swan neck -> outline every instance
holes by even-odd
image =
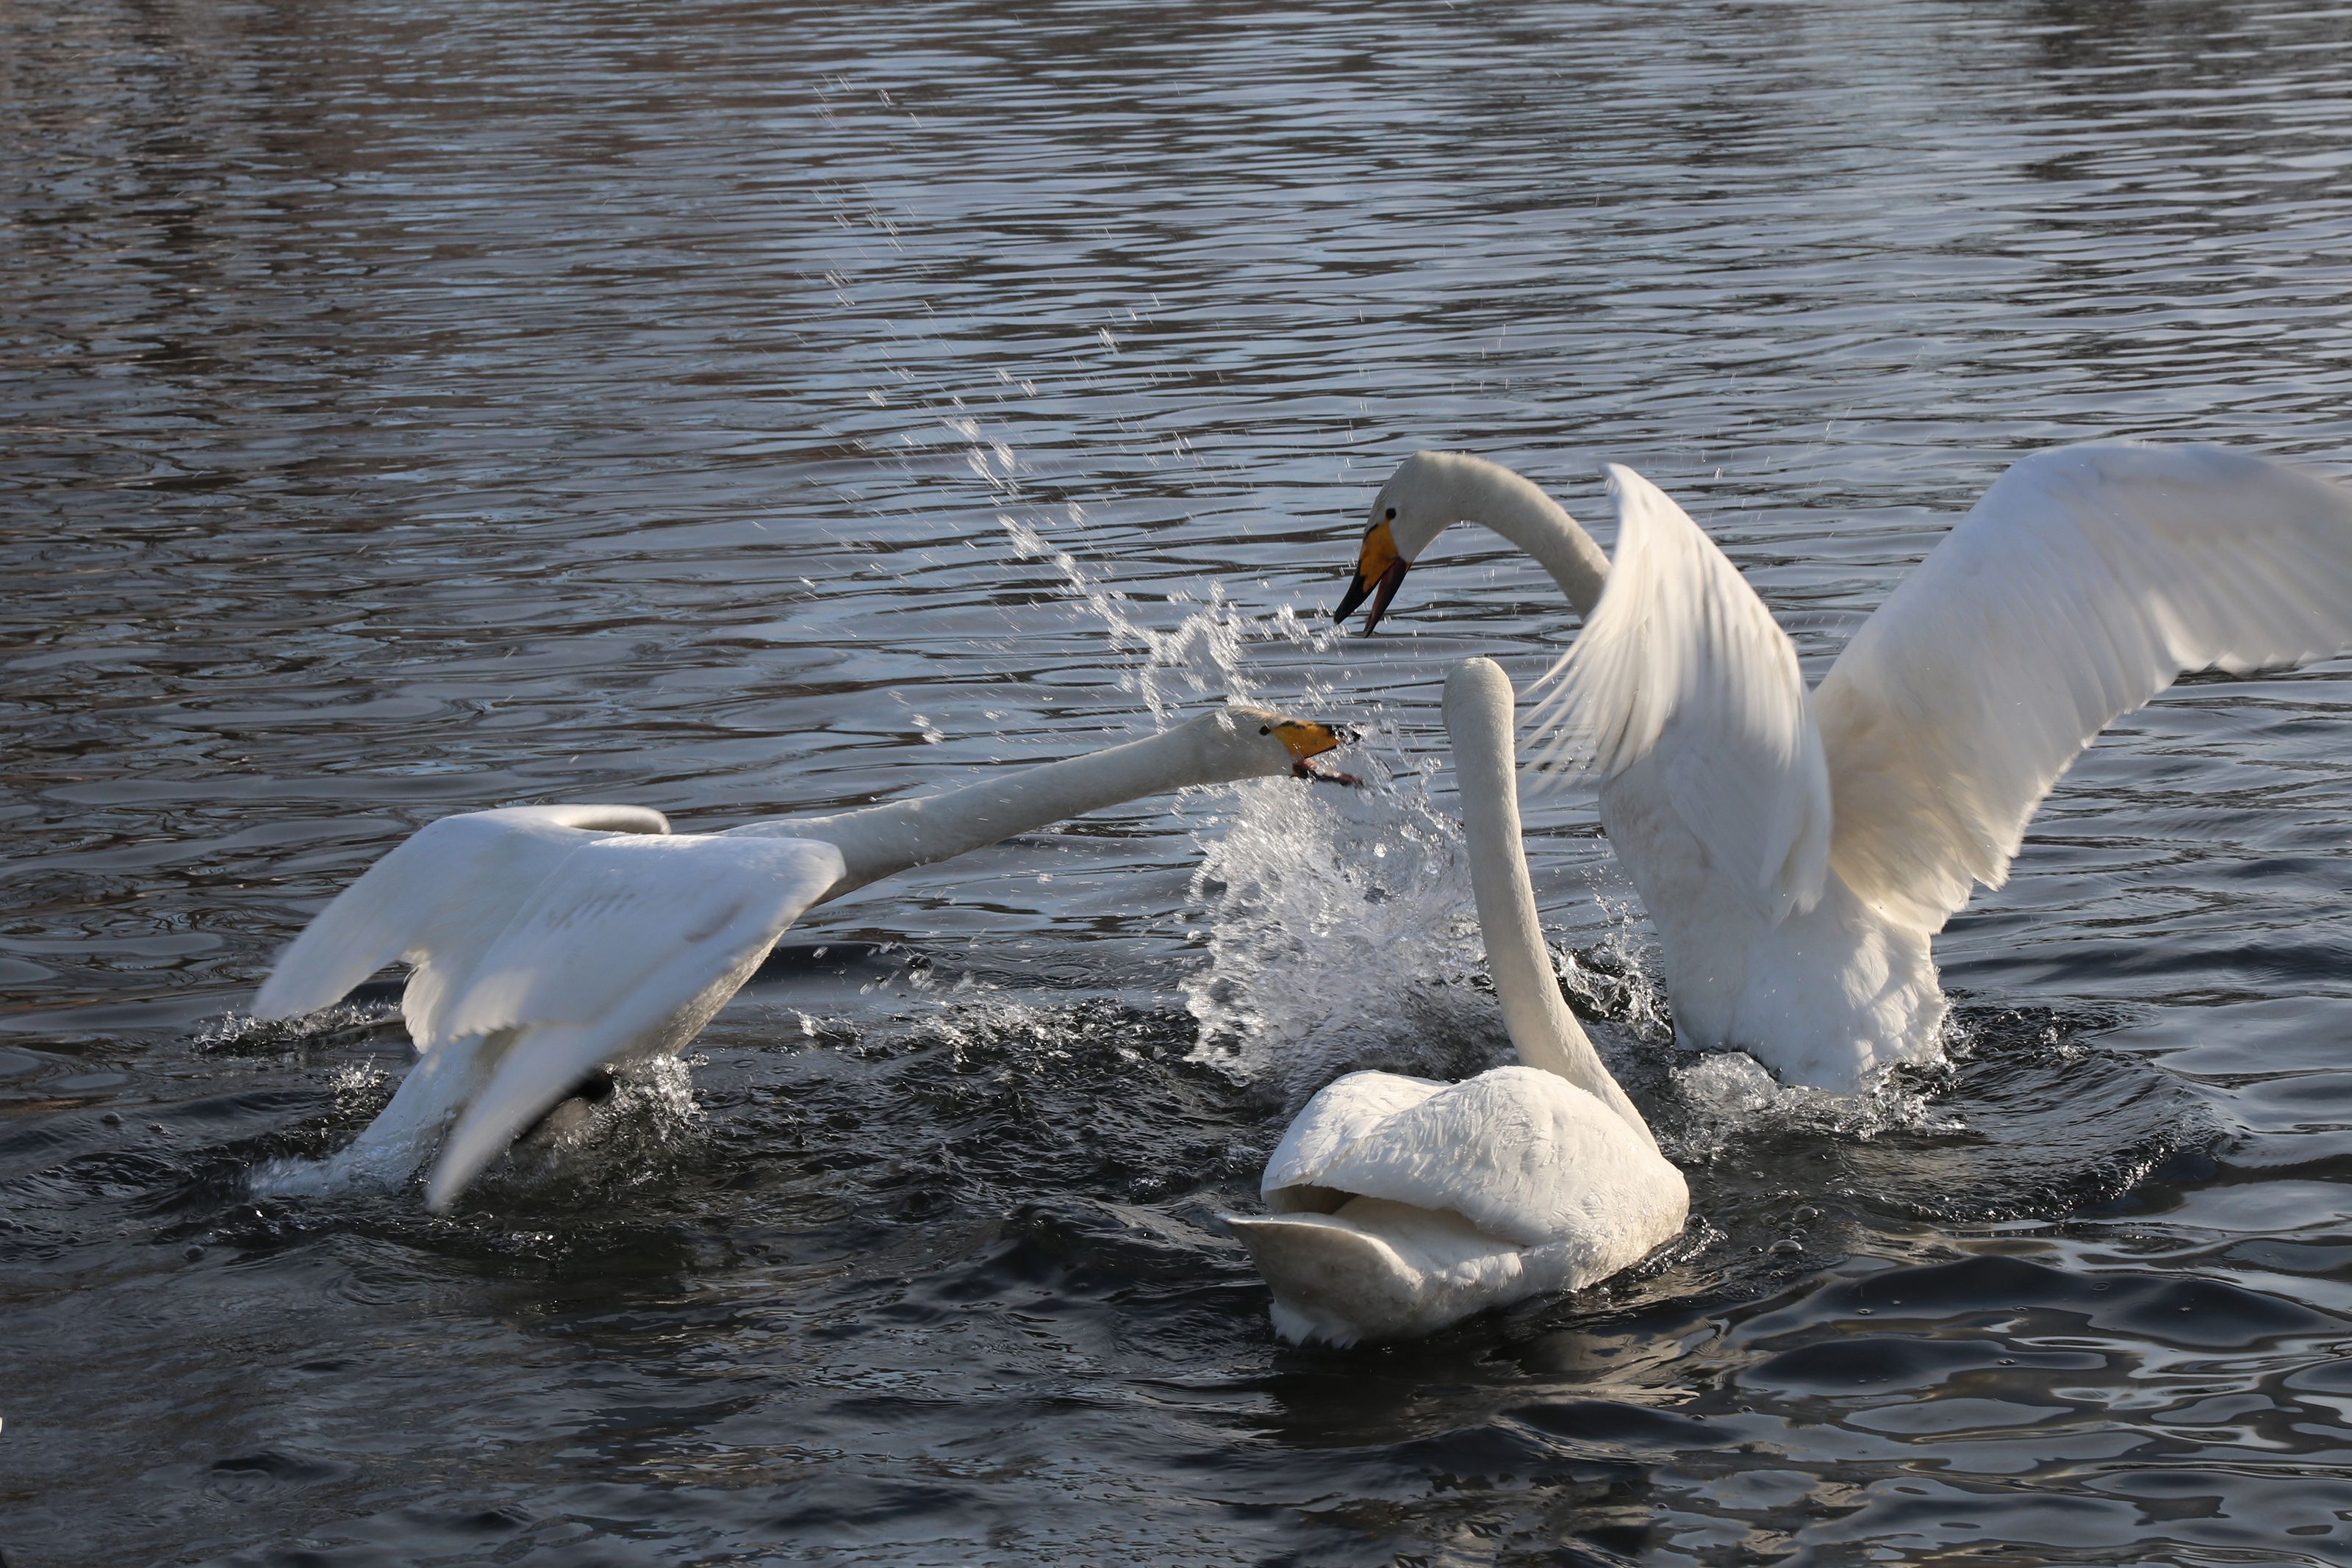
[[[1475,659],[1457,668],[1446,684],[1444,716],[1455,759],[1475,904],[1488,965],[1511,1040],[1524,1063],[1564,1077],[1613,1110],[1654,1148],[1656,1142],[1638,1111],[1613,1078],[1561,995],[1542,934],[1522,844],[1512,737],[1512,690],[1499,665]]]
[[[962,789],[826,817],[751,824],[734,831],[814,838],[835,844],[844,857],[845,873],[818,902],[829,901],[882,877],[965,853],[1076,816],[1149,796],[1193,786],[1213,785],[1270,773],[1266,763],[1211,744],[1202,727],[1196,723],[1077,758],[1007,771]]]
[[[1529,479],[1496,464],[1472,457],[1454,471],[1456,507],[1462,519],[1480,524],[1536,558],[1559,587],[1580,616],[1589,617],[1597,604],[1608,569],[1607,559],[1592,538],[1566,511]]]

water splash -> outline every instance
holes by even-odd
[[[1551,947],[1555,966],[1570,1000],[1580,1012],[1612,1020],[1643,1041],[1671,1043],[1673,1026],[1665,990],[1640,934],[1645,917],[1637,901],[1596,888],[1592,894],[1591,914],[1601,927],[1598,942],[1580,952],[1567,945]]]
[[[1802,1133],[1833,1138],[1867,1141],[1892,1131],[1957,1133],[1965,1125],[1954,1113],[1932,1110],[1930,1092],[1916,1075],[1903,1071],[1886,1073],[1857,1093],[1847,1094],[1801,1085],[1782,1085],[1753,1057],[1742,1051],[1706,1052],[1671,1068],[1672,1085],[1683,1099],[1685,1114],[1669,1137],[1671,1155],[1685,1160],[1708,1160],[1736,1142],[1761,1134]]]
[[[1194,834],[1202,852],[1192,888],[1202,912],[1208,962],[1182,984],[1188,1009],[1200,1029],[1193,1057],[1294,1103],[1343,1071],[1371,1066],[1444,1076],[1488,1065],[1504,1047],[1499,1014],[1471,986],[1484,961],[1460,828],[1431,802],[1427,785],[1435,762],[1392,776],[1376,755],[1364,764],[1375,779],[1365,790],[1302,790],[1265,781],[1244,787],[1228,821],[1207,820]]]
[[[609,1092],[595,1100],[566,1099],[514,1145],[478,1185],[498,1198],[562,1182],[590,1182],[602,1187],[634,1186],[654,1178],[670,1155],[697,1134],[703,1114],[692,1095],[690,1068],[705,1059],[664,1055],[614,1070]],[[420,1180],[445,1130],[438,1123],[396,1136],[371,1137],[372,1121],[357,1139],[321,1157],[283,1156],[258,1165],[247,1176],[247,1189],[257,1197],[324,1197],[394,1190]],[[373,1061],[346,1066],[330,1081],[339,1121],[377,1117],[383,1110],[394,1083]]]
[[[996,518],[1023,559],[1047,559],[1060,574],[1072,595],[1102,622],[1114,654],[1141,654],[1135,665],[1116,677],[1117,688],[1138,695],[1156,722],[1165,723],[1175,710],[1205,698],[1247,701],[1256,688],[1246,669],[1244,644],[1255,641],[1273,641],[1318,650],[1330,642],[1330,630],[1307,623],[1288,605],[1257,618],[1228,599],[1222,582],[1212,580],[1205,601],[1168,631],[1157,630],[1137,617],[1135,601],[1045,538],[1037,527],[1006,512]],[[1086,526],[1085,508],[1073,503],[1065,508],[1067,524],[1075,529]],[[1173,605],[1190,601],[1181,592],[1168,596]]]
[[[494,1207],[525,1197],[569,1199],[596,1198],[659,1183],[703,1134],[705,1116],[692,1092],[692,1068],[707,1064],[707,1057],[660,1055],[614,1071],[611,1092],[599,1101],[568,1100],[518,1142],[481,1182],[481,1199]]]
[[[263,1020],[234,1009],[205,1021],[189,1038],[189,1047],[200,1054],[293,1060],[321,1051],[362,1045],[402,1034],[404,1027],[396,1003],[347,1001],[296,1019]]]

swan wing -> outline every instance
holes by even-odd
[[[599,831],[666,835],[667,821],[658,811],[626,806],[577,805],[509,808],[455,815],[428,824],[389,852],[328,904],[281,954],[255,999],[253,1011],[259,1019],[285,1019],[330,1007],[373,973],[396,960],[415,966],[403,998],[403,1011],[416,1046],[423,1051],[448,1037],[439,1025],[443,1005],[474,957],[487,948],[536,888],[567,855]]]
[[[1600,601],[1574,646],[1535,686],[1544,695],[1532,718],[1542,737],[1533,749],[1549,779],[1586,776],[1607,782],[1646,762],[1654,764],[1668,806],[1704,852],[1712,881],[1741,894],[1770,920],[1813,904],[1822,886],[1830,830],[1830,797],[1821,743],[1792,644],[1736,569],[1678,505],[1633,470],[1612,464],[1604,469],[1620,523],[1616,550]]]
[[[507,1035],[499,1061],[445,1140],[427,1189],[428,1205],[443,1209],[509,1143],[602,1064],[684,1044],[734,994],[782,933],[844,874],[843,856],[835,845],[810,839],[678,836],[599,838],[577,845],[529,894],[448,1006],[446,1027],[452,1036]]]
[[[1293,1186],[1323,1186],[1328,1170],[1343,1151],[1377,1133],[1391,1118],[1446,1087],[1439,1081],[1364,1070],[1344,1075],[1318,1092],[1287,1128],[1268,1162],[1261,1182],[1262,1196]]]
[[[2192,669],[2243,672],[2326,657],[2352,643],[2352,493],[2315,473],[2221,446],[2101,443],[2042,451],[2013,465],[1863,626],[1814,695],[1835,801],[1832,867],[1862,899],[1891,921],[1932,933],[1968,900],[1973,882],[2000,886],[2034,808],[2096,732]]]

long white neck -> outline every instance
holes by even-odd
[[[1478,457],[1459,454],[1424,454],[1445,498],[1436,513],[1482,525],[1535,557],[1559,586],[1580,615],[1589,617],[1597,603],[1608,570],[1608,559],[1588,533],[1561,507],[1531,481],[1504,466]]]
[[[1512,734],[1514,692],[1505,673],[1490,660],[1472,659],[1455,667],[1446,681],[1444,716],[1454,754],[1475,895],[1489,968],[1509,1035],[1523,1062],[1558,1074],[1600,1099],[1656,1147],[1646,1123],[1609,1071],[1561,996],[1542,936],[1522,845]]]
[[[1092,810],[1175,789],[1286,772],[1290,759],[1278,740],[1252,747],[1247,738],[1218,732],[1218,716],[1210,715],[1157,735],[1078,758],[1011,771],[960,789],[820,818],[794,818],[751,824],[731,831],[738,834],[816,838],[836,845],[843,856],[846,873],[818,902],[829,901],[884,876],[964,853]]]

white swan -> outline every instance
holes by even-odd
[[[440,1144],[426,1201],[440,1211],[520,1134],[600,1067],[679,1051],[743,984],[782,932],[808,908],[895,873],[962,853],[1066,818],[1167,790],[1288,773],[1322,779],[1307,762],[1339,744],[1343,735],[1326,726],[1235,705],[1149,737],[1069,760],[1024,768],[954,791],[825,817],[759,822],[718,834],[672,834],[661,813],[624,805],[512,808],[453,816],[429,824],[386,855],[330,904],[282,954],[254,1004],[257,1018],[281,1019],[330,1007],[377,969],[398,959],[414,966],[401,1006],[420,1057],[390,1103],[334,1165],[341,1174],[403,1180]]]
[[[1521,844],[1511,737],[1513,691],[1500,666],[1481,658],[1457,666],[1446,682],[1444,714],[1455,757],[1475,900],[1490,971],[1520,1061],[1454,1084],[1379,1072],[1350,1073],[1321,1090],[1286,1132],[1263,1176],[1266,1217],[1228,1217],[1274,1291],[1273,1322],[1286,1339],[1339,1343],[1423,1334],[1485,1309],[1595,1282],[1631,1265],[1681,1231],[1688,1212],[1688,1188],[1563,1001],[1544,945]]]
[[[1536,555],[1587,620],[1535,722],[1555,726],[1545,758],[1570,758],[1600,777],[1601,822],[1656,926],[1677,1035],[1690,1046],[1748,1050],[1784,1079],[1850,1091],[1891,1061],[1932,1057],[1944,1009],[1928,943],[1979,883],[2000,886],[2033,809],[2096,732],[2192,669],[2246,672],[2327,657],[2352,643],[2352,494],[2318,474],[2217,446],[2104,443],[2046,450],[2015,464],[1868,620],[1813,693],[1804,688],[1792,645],[1736,570],[1675,502],[1627,468],[1606,468],[1621,528],[1612,566],[1566,513],[1521,476],[1475,456],[1425,453],[1406,461],[1381,490],[1339,617],[1373,594],[1367,632],[1388,607],[1411,562],[1454,520],[1480,522]]]

